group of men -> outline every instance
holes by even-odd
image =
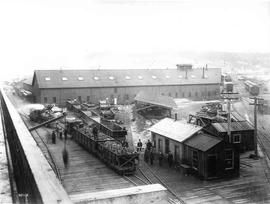
[[[144,159],[147,164],[150,160],[150,165],[153,165],[155,158],[154,152],[154,148],[152,143],[149,139],[147,143],[146,142],[146,147],[144,155]],[[169,150],[167,158],[167,160],[170,168],[173,164],[173,155]],[[162,166],[163,164],[164,156],[162,152],[160,151],[159,150],[158,156],[159,166]],[[140,139],[139,140],[137,144],[137,152],[141,152],[142,148],[142,143]]]

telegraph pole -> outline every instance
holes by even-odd
[[[227,113],[228,129],[228,134],[230,144],[232,142],[231,133],[231,100],[235,99],[236,100],[239,98],[237,97],[231,97],[231,96],[229,97],[230,94],[239,94],[236,92],[223,92],[220,94],[224,95],[222,94],[226,95],[221,97],[224,99],[227,99],[227,109],[228,113]]]
[[[258,157],[257,140],[257,108],[258,106],[262,106],[264,104],[262,103],[258,103],[259,101],[263,101],[263,99],[261,98],[255,97],[251,97],[249,98],[254,100],[254,103],[249,103],[249,105],[254,105],[254,145],[255,145],[254,149],[255,157]]]

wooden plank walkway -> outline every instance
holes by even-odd
[[[78,194],[90,192],[94,192],[113,189],[117,189],[129,187],[134,186],[134,185],[110,169],[102,162],[97,158],[83,149],[83,148],[70,139],[67,140],[67,150],[69,154],[69,164],[67,168],[65,168],[62,157],[62,151],[64,148],[64,141],[57,138],[56,144],[48,144],[50,151],[54,156],[54,159],[59,170],[61,175],[62,183],[68,194]],[[40,132],[45,130],[42,128]]]

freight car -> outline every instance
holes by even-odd
[[[259,90],[260,92],[259,87],[256,83],[249,81],[245,81],[245,88],[250,94],[255,96],[258,95],[259,95]]]
[[[102,133],[98,133],[97,128],[95,131],[95,127],[91,128],[86,128],[84,127],[80,128],[75,126],[67,129],[72,130],[72,135],[74,140],[85,149],[90,153],[93,154],[111,168],[118,173],[122,175],[132,174],[135,172],[139,157],[139,154],[130,150],[129,148],[123,147],[121,143],[113,138]]]
[[[223,91],[226,92],[233,92],[233,83],[231,82],[227,82],[225,81],[223,85]]]

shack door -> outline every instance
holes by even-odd
[[[215,177],[216,175],[216,164],[217,156],[215,155],[208,155],[208,157],[207,163],[208,169],[207,167],[208,171],[207,173],[208,177]]]
[[[180,155],[179,146],[177,145],[175,145],[174,157],[176,162],[179,162],[180,160]]]

